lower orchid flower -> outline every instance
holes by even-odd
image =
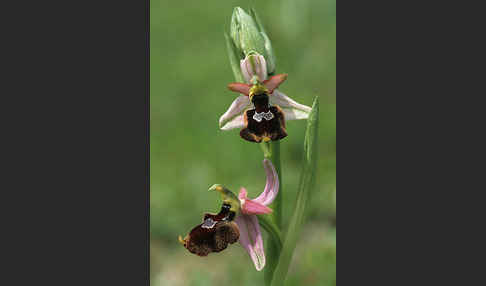
[[[228,89],[243,94],[234,100],[230,107],[219,119],[219,125],[222,130],[230,130],[236,128],[243,128],[240,132],[240,136],[246,140],[259,143],[260,141],[279,140],[287,136],[285,120],[290,120],[307,119],[311,108],[298,103],[276,89],[287,79],[287,74],[280,74],[272,76],[268,79],[267,70],[267,66],[264,56],[255,53],[248,56],[240,62],[241,71],[247,83],[232,83],[228,85]]]
[[[208,213],[204,214],[203,223],[198,225],[192,229],[188,235],[183,240],[179,235],[179,242],[187,249],[191,252],[199,256],[206,256],[212,252],[219,252],[227,248],[228,244],[233,244],[239,239],[239,232],[238,227],[235,222],[232,221],[235,215],[235,212],[231,211],[231,205],[224,203],[219,214],[210,214]]]
[[[217,184],[212,186],[209,190],[221,192],[223,200],[223,206],[221,210],[218,214],[204,214],[203,223],[193,228],[189,234],[183,239],[179,236],[179,241],[191,252],[201,256],[205,256],[212,252],[218,252],[224,250],[228,244],[232,244],[238,240],[248,253],[254,264],[257,271],[263,270],[265,263],[265,258],[262,235],[258,219],[256,215],[267,214],[273,211],[267,206],[271,204],[278,194],[279,184],[278,176],[276,171],[270,160],[265,159],[263,163],[267,178],[264,190],[256,199],[248,199],[246,189],[242,187],[238,196],[222,185]]]

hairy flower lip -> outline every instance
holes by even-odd
[[[212,214],[208,213],[204,214],[202,223],[192,228],[188,235],[187,234],[183,240],[181,236],[178,237],[179,242],[190,252],[199,256],[206,256],[213,252],[220,252],[227,248],[228,245],[236,242],[239,238],[239,232],[238,225],[233,221],[234,213],[230,212],[229,207],[223,204],[223,206],[218,214]]]

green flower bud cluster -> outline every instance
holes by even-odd
[[[239,7],[235,7],[233,11],[231,23],[230,35],[225,34],[230,61],[235,78],[238,82],[244,82],[244,79],[241,73],[239,61],[250,55],[256,53],[264,56],[267,64],[267,72],[269,75],[273,75],[275,71],[275,58],[270,39],[267,35],[254,9],[250,9],[250,14],[249,14]]]

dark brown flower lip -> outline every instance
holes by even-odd
[[[231,206],[228,204],[224,204],[218,214],[212,214],[206,213],[203,218],[203,223],[198,225],[192,229],[188,235],[183,240],[179,235],[179,240],[189,252],[193,253],[200,256],[206,256],[212,252],[219,252],[227,248],[228,244],[234,244],[239,238],[239,230],[237,225],[232,221],[236,214],[230,210]]]
[[[284,114],[280,107],[276,106],[271,106],[269,103],[269,92],[266,90],[262,90],[257,93],[251,94],[250,99],[254,106],[255,107],[244,112],[244,126],[240,131],[240,137],[248,141],[259,143],[263,141],[267,142],[271,140],[276,141],[286,138],[287,134],[285,127],[285,119]]]
[[[248,141],[253,142],[259,143],[263,141],[267,142],[271,140],[276,141],[283,139],[287,136],[285,125],[285,119],[284,114],[280,107],[276,106],[269,106],[268,108],[264,108],[261,112],[271,113],[270,119],[262,118],[259,119],[260,121],[255,120],[255,116],[258,111],[257,109],[252,109],[245,111],[244,115],[244,119],[245,127],[241,129],[240,133],[240,137]]]

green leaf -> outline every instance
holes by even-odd
[[[271,286],[280,286],[284,283],[292,257],[304,220],[306,207],[309,196],[315,184],[317,154],[318,128],[318,121],[319,107],[318,98],[316,97],[313,103],[312,110],[309,115],[304,144],[304,160],[298,189],[296,205],[287,231],[282,251],[280,255],[279,261],[274,273]]]
[[[227,34],[228,33],[224,33],[225,38],[226,40],[226,44],[231,67],[236,81],[239,82],[244,82],[244,78],[241,72],[240,65],[240,60],[242,55],[238,52],[236,47],[235,47],[234,43],[231,39]]]

